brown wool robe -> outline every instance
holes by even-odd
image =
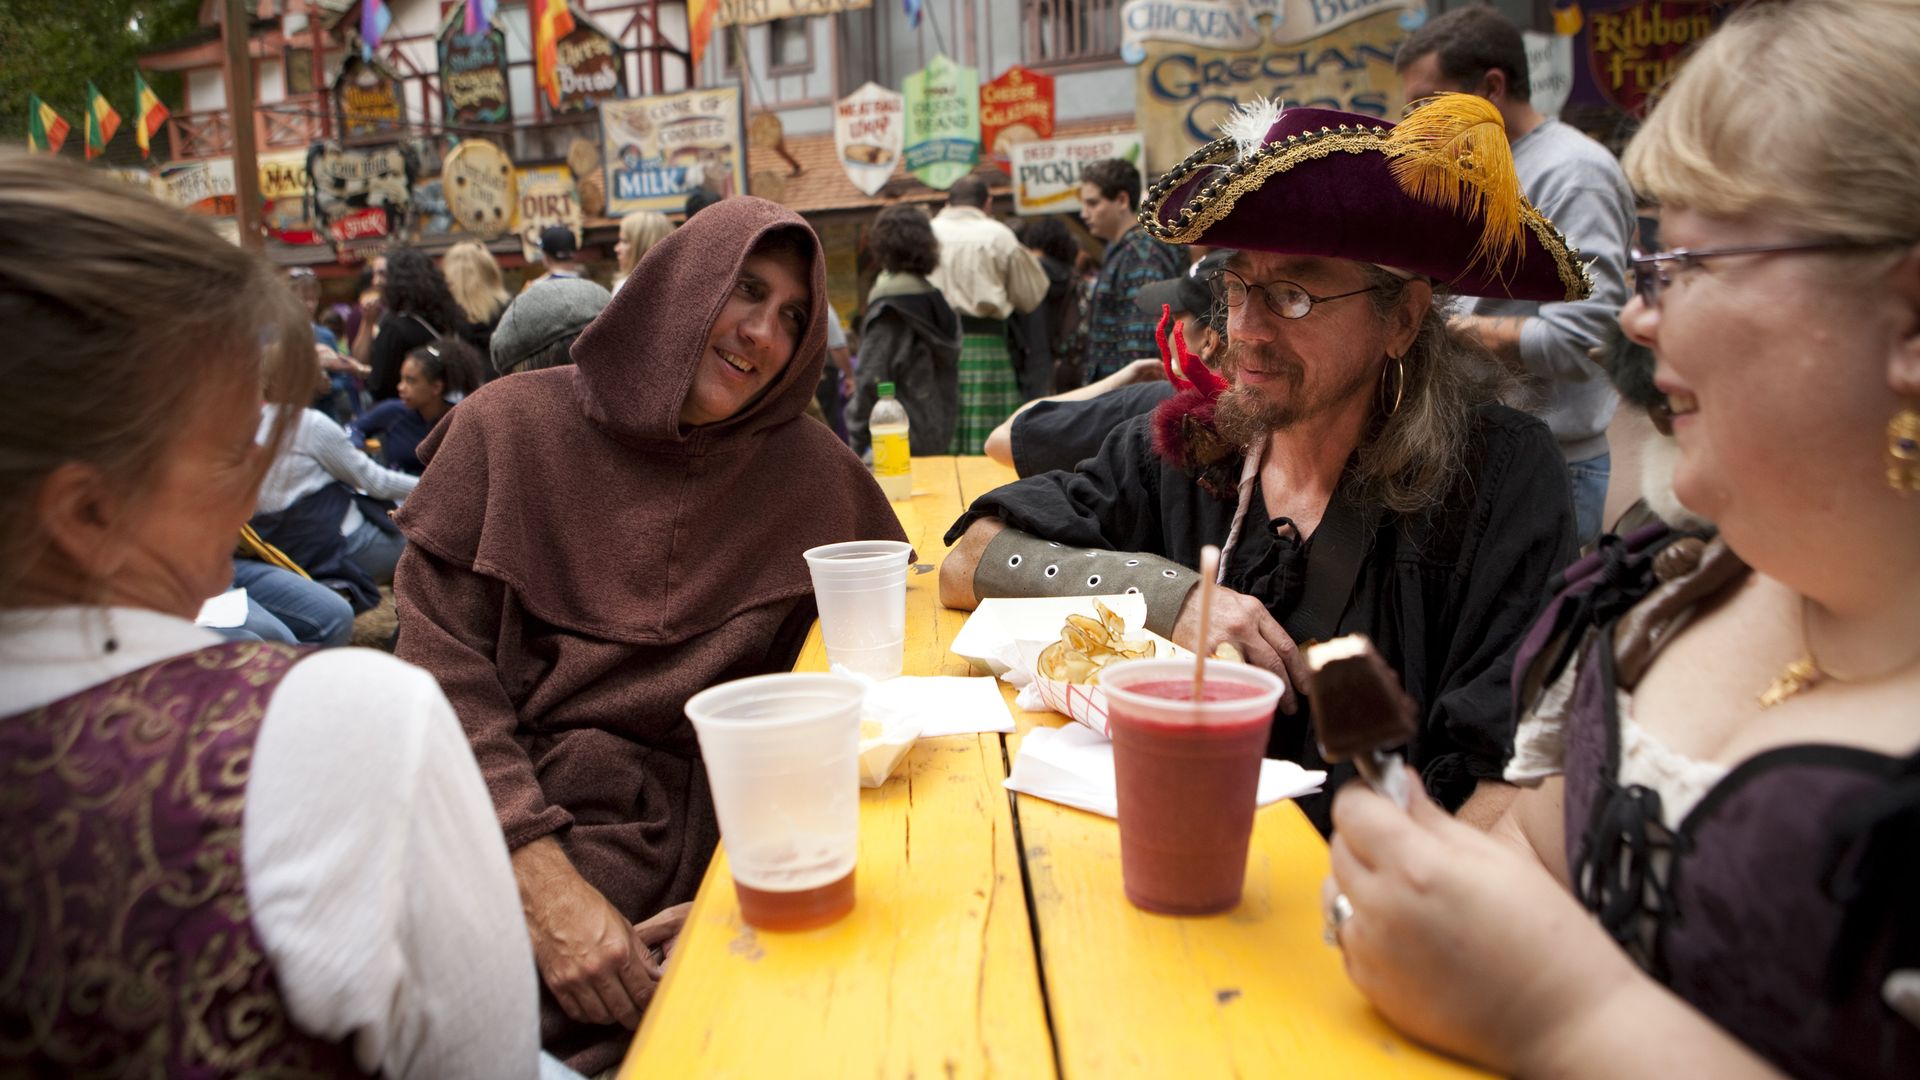
[[[694,895],[719,834],[696,740],[682,709],[688,696],[717,682],[789,667],[814,613],[804,549],[849,539],[905,539],[895,514],[861,462],[823,425],[804,416],[825,360],[826,288],[819,242],[800,217],[770,202],[743,196],[711,206],[647,253],[629,284],[572,347],[575,365],[503,377],[468,398],[418,449],[426,473],[397,519],[409,542],[395,577],[400,656],[433,672],[463,721],[511,849],[554,834],[580,873],[635,923]],[[799,238],[811,271],[808,328],[789,365],[758,399],[727,421],[682,431],[677,416],[742,263],[761,238],[784,229]],[[588,1075],[616,1063],[631,1036],[622,1028],[571,1023],[542,989],[542,1045]]]

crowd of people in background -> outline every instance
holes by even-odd
[[[1301,808],[1332,839],[1327,933],[1378,1012],[1418,1040],[1503,1074],[1902,1076],[1920,1060],[1920,724],[1920,199],[1920,5],[1914,0],[1796,0],[1738,11],[1688,60],[1623,157],[1533,108],[1521,33],[1489,7],[1448,11],[1409,36],[1397,62],[1414,106],[1393,131],[1505,130],[1473,167],[1504,182],[1456,205],[1392,176],[1383,121],[1319,108],[1245,107],[1237,133],[1149,188],[1126,160],[1086,166],[1079,219],[999,220],[984,172],[955,182],[942,208],[888,205],[866,235],[874,277],[846,326],[828,300],[827,251],[803,217],[762,198],[696,193],[681,221],[636,214],[621,222],[609,291],[570,227],[547,228],[517,292],[486,244],[380,250],[336,301],[312,270],[280,268],[98,169],[0,150],[0,379],[0,756],[5,762],[0,1074],[590,1076],[616,1066],[668,963],[719,834],[685,700],[716,681],[791,668],[815,615],[805,548],[904,533],[859,456],[883,382],[906,409],[914,454],[992,454],[1022,477],[977,499],[948,532],[940,599],[1141,592],[1151,628],[1202,654],[1223,642],[1289,678],[1269,753],[1319,765],[1300,643],[1364,631],[1400,676],[1417,715],[1405,809],[1336,766]],[[391,604],[396,625],[373,649],[341,648],[364,613]],[[249,607],[214,633],[202,605],[239,585]],[[1202,545],[1223,546],[1216,589],[1197,589]],[[1253,180],[1225,191],[1215,178],[1229,160]],[[1162,356],[1163,316],[1186,347]]]

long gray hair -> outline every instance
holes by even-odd
[[[1401,366],[1388,359],[1375,424],[1359,450],[1354,477],[1359,498],[1400,514],[1420,513],[1438,503],[1462,464],[1476,406],[1512,399],[1518,385],[1479,343],[1450,327],[1437,293]],[[1409,281],[1378,267],[1366,267],[1375,314],[1386,318],[1401,304]],[[1404,384],[1396,390],[1396,371],[1404,372]]]

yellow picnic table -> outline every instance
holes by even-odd
[[[1351,986],[1337,951],[1321,941],[1320,885],[1329,868],[1326,844],[1290,801],[1264,808],[1256,818],[1244,900],[1229,914],[1177,919],[1134,910],[1122,893],[1117,826],[1108,819],[1005,790],[1001,784],[1025,731],[1070,722],[1060,715],[1015,711],[1017,732],[922,739],[888,784],[862,793],[856,908],[833,927],[798,933],[760,932],[742,923],[723,849],[713,859],[671,964],[621,1069],[621,1080],[668,1077],[1174,1077],[1439,1077],[1480,1074],[1411,1042],[1390,1028]],[[920,564],[933,568],[947,551],[941,535],[971,499],[1014,478],[1012,471],[978,456],[915,459],[913,498],[894,505]],[[905,671],[911,675],[978,675],[947,649],[967,614],[940,607],[934,572],[910,573]],[[825,655],[816,626],[795,668],[825,671]]]

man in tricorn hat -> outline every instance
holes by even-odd
[[[1513,790],[1497,782],[1511,746],[1509,660],[1549,582],[1576,548],[1567,476],[1552,435],[1541,421],[1496,403],[1507,379],[1482,351],[1449,328],[1437,294],[1577,300],[1591,288],[1577,254],[1519,192],[1498,111],[1481,98],[1449,93],[1397,125],[1357,114],[1256,103],[1229,120],[1227,133],[1164,176],[1143,200],[1142,225],[1164,241],[1237,249],[1214,283],[1230,317],[1224,382],[1196,362],[1182,365],[1181,391],[1151,414],[1120,426],[1079,470],[1033,476],[984,495],[953,526],[940,578],[943,603],[969,609],[980,597],[1141,592],[1148,601],[1148,627],[1205,653],[1224,640],[1289,681],[1268,753],[1318,766],[1302,685],[1301,645],[1347,633],[1369,634],[1418,706],[1420,726],[1407,755],[1436,799],[1473,821],[1492,822]],[[1197,564],[1203,544],[1224,547],[1206,642],[1198,640]],[[1331,793],[1350,772],[1344,764],[1303,808],[1324,831]]]

